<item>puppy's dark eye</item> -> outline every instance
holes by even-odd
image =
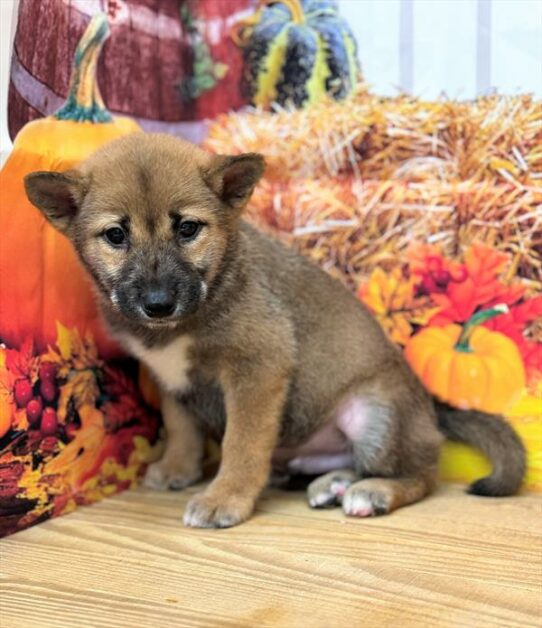
[[[113,227],[108,229],[104,233],[104,237],[108,243],[115,247],[120,247],[124,245],[126,241],[126,234],[124,230],[120,227]]]
[[[180,223],[177,229],[179,236],[183,239],[189,239],[194,237],[199,231],[201,227],[200,223],[193,221],[188,221],[188,220]]]

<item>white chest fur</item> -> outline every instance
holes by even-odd
[[[191,367],[188,355],[192,340],[189,336],[180,336],[167,345],[157,348],[147,348],[143,343],[133,336],[124,336],[122,339],[123,343],[131,353],[149,367],[163,388],[172,392],[180,392],[187,389],[189,385],[188,373]]]

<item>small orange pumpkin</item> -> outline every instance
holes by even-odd
[[[104,106],[96,82],[96,67],[99,54],[109,34],[109,28],[106,15],[100,12],[93,17],[76,49],[68,97],[63,107],[54,115],[30,122],[22,128],[15,140],[13,150],[0,174],[0,187],[2,191],[0,214],[0,232],[2,236],[0,259],[2,305],[0,309],[0,341],[17,348],[28,337],[32,337],[37,350],[42,351],[55,342],[57,321],[69,328],[77,328],[81,335],[91,332],[103,357],[115,355],[119,349],[104,333],[96,308],[94,296],[87,277],[67,239],[52,228],[26,198],[23,183],[24,176],[34,170],[68,170],[106,142],[117,137],[142,130],[132,119],[113,117]]]
[[[515,402],[525,387],[525,372],[523,362],[516,344],[507,336],[479,326],[482,322],[507,311],[506,306],[498,306],[477,313],[463,326],[453,324],[442,327],[426,327],[409,340],[405,348],[405,356],[414,371],[430,391],[441,400],[463,409],[476,409],[491,413],[502,413]]]

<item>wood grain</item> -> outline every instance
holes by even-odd
[[[57,627],[122,627],[209,626],[312,628],[407,626],[515,627],[542,626],[542,497],[533,495],[499,500],[465,495],[459,487],[445,486],[431,498],[386,517],[369,520],[346,519],[339,510],[312,511],[305,505],[303,493],[268,492],[260,502],[256,516],[243,526],[227,530],[193,530],[181,526],[181,509],[195,489],[181,493],[129,492],[17,534],[0,542],[2,581],[0,609],[2,628]]]

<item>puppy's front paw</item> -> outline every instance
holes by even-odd
[[[205,492],[197,495],[188,502],[183,519],[184,524],[189,527],[212,528],[222,528],[231,527],[240,523],[245,520],[251,515],[254,506],[254,502],[238,495],[226,495],[216,496],[211,493]]]
[[[183,469],[177,468],[167,464],[163,461],[159,461],[150,465],[147,469],[143,482],[143,486],[157,490],[181,490],[197,482],[201,477],[201,472],[194,470],[189,472]]]

